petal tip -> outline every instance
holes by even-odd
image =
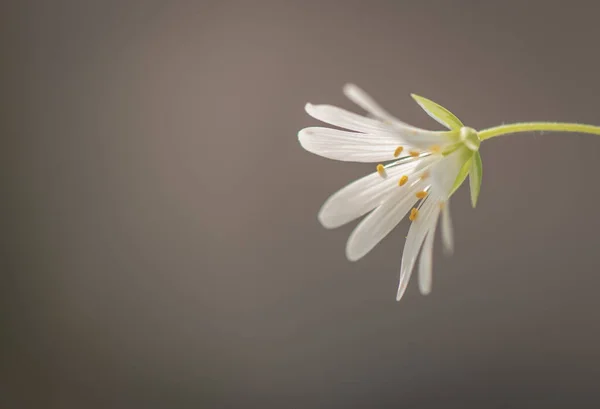
[[[454,249],[450,247],[444,247],[443,251],[446,256],[452,256],[454,253]]]
[[[311,136],[310,130],[308,128],[304,128],[299,131],[297,137],[298,135],[298,140],[301,146],[305,149],[309,151],[310,151],[307,146],[307,142],[308,143]]]
[[[343,91],[346,96],[356,93],[356,92],[358,89],[358,88],[355,84],[351,83],[346,83],[343,87]]]
[[[352,262],[358,261],[360,259],[365,255],[364,251],[358,251],[355,244],[355,240],[353,235],[351,235],[347,242],[345,250],[345,254],[347,259]]]
[[[323,210],[322,210],[318,213],[317,218],[319,222],[324,228],[329,229],[333,229],[339,226],[332,221]]]
[[[306,136],[311,134],[311,132],[310,128],[304,128],[299,131],[298,132],[298,137],[299,139]]]
[[[362,258],[362,255],[355,253],[356,252],[352,249],[348,249],[347,247],[346,252],[346,256],[347,260],[351,262],[355,262]]]
[[[406,290],[407,286],[401,278],[396,295],[396,301],[400,301],[402,298]]]

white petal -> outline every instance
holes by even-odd
[[[403,141],[407,145],[420,150],[431,150],[434,146],[443,149],[457,142],[457,132],[441,132],[425,130],[417,128],[403,128],[395,127],[399,139]]]
[[[373,135],[367,134],[320,127],[309,127],[301,130],[298,135],[299,141],[303,148],[312,153],[331,159],[344,161],[367,162],[382,162],[394,159],[394,153],[397,147],[403,143],[400,139],[390,135]]]
[[[422,173],[432,165],[438,159],[432,156],[417,159],[409,158],[399,161],[397,165],[386,167],[386,177],[381,176],[376,172],[366,176],[346,186],[335,193],[326,201],[320,210],[318,217],[323,226],[327,228],[335,228],[345,224],[365,214],[384,202],[387,197],[396,189],[407,189],[410,183],[418,179]],[[407,185],[399,187],[398,182],[402,175],[408,176],[409,181]]]
[[[449,155],[444,157],[435,167],[432,171],[432,188],[435,192],[435,194],[440,196],[445,201],[447,200],[451,192],[457,177],[466,159],[465,156],[470,154],[467,148],[460,148]]]
[[[346,256],[351,261],[355,261],[363,257],[379,243],[383,238],[388,235],[404,217],[417,201],[415,193],[422,189],[426,186],[424,181],[419,180],[404,190],[406,186],[398,188],[381,206],[377,208],[364,219],[353,231],[348,240],[346,248]]]
[[[420,248],[427,233],[436,222],[439,214],[439,206],[437,200],[429,197],[421,207],[417,219],[412,222],[403,251],[402,263],[398,290],[397,295],[398,302],[403,295],[406,289],[412,273],[413,268],[417,258]]]
[[[457,142],[459,137],[458,132],[442,132],[430,131],[412,127],[405,124],[383,122],[379,120],[365,117],[337,107],[329,105],[318,105],[306,104],[305,109],[308,114],[315,118],[331,125],[357,132],[366,133],[372,136],[391,138],[396,141],[397,145],[402,145],[408,148],[417,148],[423,150],[429,149],[433,146],[438,146],[442,148]]]
[[[458,142],[459,136],[458,132],[450,132],[454,136],[449,136],[447,132],[437,132],[420,129],[406,123],[391,115],[379,105],[363,90],[354,84],[346,84],[344,87],[344,92],[347,97],[366,111],[375,117],[387,123],[392,124],[394,129],[396,130],[407,145],[417,148],[424,149],[428,149],[434,145],[436,145],[442,148],[450,144]]]
[[[354,131],[368,133],[391,133],[392,129],[391,125],[387,124],[375,119],[368,118],[334,106],[328,105],[314,105],[309,103],[304,107],[307,113],[314,118],[329,124]]]
[[[432,280],[432,270],[433,248],[436,229],[437,221],[428,232],[423,245],[419,262],[418,279],[419,277],[419,287],[421,294],[426,295],[431,292]]]
[[[400,126],[406,126],[411,127],[411,126],[401,121],[387,112],[378,104],[363,90],[354,84],[346,84],[343,89],[344,93],[349,99],[369,113],[375,117],[380,119],[389,123],[393,123]]]
[[[440,198],[440,201],[444,203],[442,213],[442,224],[441,228],[442,238],[445,254],[452,254],[454,249],[453,238],[453,232],[448,199],[456,179],[465,159],[465,155],[469,155],[470,153],[460,148],[459,150],[447,156],[435,165],[432,171],[432,184],[431,189],[433,194]]]
[[[450,215],[449,202],[446,202],[443,207],[442,212],[442,223],[441,228],[442,238],[445,254],[452,254],[454,250],[453,231],[452,223]]]

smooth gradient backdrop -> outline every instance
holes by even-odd
[[[433,294],[421,297],[414,279],[400,304],[394,300],[407,221],[360,262],[346,261],[343,246],[355,223],[330,232],[320,226],[315,215],[327,196],[375,167],[327,160],[303,151],[297,140],[298,129],[318,124],[302,110],[306,102],[329,103],[357,110],[340,92],[345,82],[356,82],[399,118],[418,126],[440,129],[409,97],[412,91],[443,104],[474,129],[521,121],[546,120],[600,124],[599,2],[568,1],[60,1],[8,1],[1,5],[2,85],[2,261],[0,280],[0,407],[5,408],[501,408],[598,407],[600,367],[600,211],[600,137],[571,134],[522,134],[483,143],[484,180],[477,209],[471,209],[467,186],[457,191],[452,206],[456,237],[456,255],[445,258],[436,239]]]

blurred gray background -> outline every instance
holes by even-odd
[[[406,222],[363,260],[351,264],[344,257],[344,244],[354,224],[330,232],[319,225],[315,215],[326,197],[373,166],[332,162],[303,151],[296,140],[299,128],[318,124],[302,111],[305,102],[328,103],[355,109],[340,91],[345,82],[356,82],[402,120],[431,129],[439,129],[408,96],[416,92],[447,106],[467,124],[479,129],[507,122],[547,120],[600,124],[599,2],[509,1],[305,1],[206,1],[188,2],[126,1],[4,2],[0,11],[2,48],[2,263],[0,281],[0,408],[420,408],[597,407],[600,396],[599,249],[600,138],[573,134],[520,134],[483,143],[484,182],[477,210],[470,207],[467,187],[458,190],[452,205],[457,252],[449,259],[436,244],[433,294],[421,297],[414,279],[400,304],[395,296]]]

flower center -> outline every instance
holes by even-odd
[[[480,144],[480,140],[477,132],[475,129],[468,127],[462,127],[460,130],[460,141],[469,149],[475,152],[478,151]]]

